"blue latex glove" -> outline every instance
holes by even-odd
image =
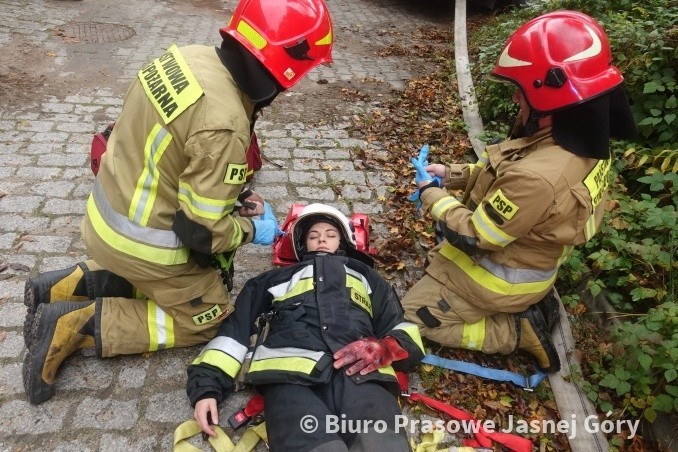
[[[251,220],[255,228],[255,235],[252,243],[260,245],[271,245],[276,237],[283,234],[279,227],[278,222],[269,203],[264,202],[264,214],[260,216],[260,219],[255,219]]]
[[[416,189],[408,199],[409,201],[414,203],[415,204],[415,208],[417,209],[421,208],[422,204],[422,203],[420,199],[420,194],[418,189]]]
[[[422,145],[422,147],[417,158],[412,157],[411,162],[415,170],[415,182],[418,186],[420,182],[425,181],[432,181],[433,177],[427,172],[425,168],[428,164],[428,158],[429,148],[428,144]]]

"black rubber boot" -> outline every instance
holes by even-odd
[[[40,404],[51,398],[54,392],[54,381],[58,370],[63,361],[75,351],[82,348],[95,346],[94,319],[96,302],[92,301],[87,303],[75,302],[64,302],[39,305],[36,311],[34,322],[32,326],[33,345],[25,356],[23,368],[23,380],[26,393],[31,404]]]
[[[37,307],[41,304],[66,301],[87,301],[102,297],[117,297],[134,298],[134,287],[125,279],[106,270],[90,270],[86,260],[66,269],[42,273],[26,281],[24,293],[24,303],[27,308],[27,312],[24,324],[24,337],[27,348],[31,348],[31,337],[30,331]]]
[[[551,332],[560,319],[560,301],[556,293],[556,289],[552,288],[537,304],[538,307],[546,322],[547,331]]]

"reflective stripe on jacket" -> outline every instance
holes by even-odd
[[[422,195],[423,206],[441,226],[445,240],[429,253],[430,264],[426,271],[459,297],[487,311],[520,312],[543,297],[553,285],[559,267],[570,255],[574,247],[589,240],[602,222],[611,161],[586,158],[573,154],[557,145],[547,127],[531,137],[508,141],[486,147],[486,157],[474,165],[452,165],[447,174],[457,175],[458,180],[446,182],[448,186],[459,186],[461,181],[467,183],[463,204],[443,189],[429,188]]]

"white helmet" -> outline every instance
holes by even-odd
[[[309,228],[314,224],[322,221],[333,225],[337,227],[342,236],[340,248],[347,252],[349,249],[356,250],[356,244],[353,226],[346,216],[334,207],[318,203],[314,203],[304,207],[299,215],[292,225],[290,232],[292,238],[295,255],[299,262],[306,253],[306,249],[305,236]]]

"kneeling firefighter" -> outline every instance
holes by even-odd
[[[244,380],[263,394],[267,434],[271,451],[343,450],[373,450],[410,451],[405,431],[398,431],[394,424],[401,413],[396,397],[400,391],[394,370],[410,371],[419,363],[424,352],[417,326],[403,320],[403,311],[393,288],[371,266],[371,258],[357,251],[350,221],[335,208],[320,204],[312,204],[305,207],[292,225],[290,233],[298,263],[266,272],[248,281],[236,300],[235,313],[225,320],[216,337],[208,343],[188,369],[187,391],[196,419],[204,432],[215,436],[212,424],[219,424],[217,405],[231,393],[247,354],[251,335],[259,334]],[[371,428],[358,432],[332,427],[332,416],[339,422],[356,424],[360,422],[383,423],[384,431]],[[310,415],[318,422],[313,432],[302,430]]]
[[[259,195],[241,196],[247,175],[247,153],[257,112],[272,102],[280,92],[292,87],[317,65],[330,62],[333,37],[330,16],[323,0],[240,0],[228,25],[220,30],[223,41],[220,47],[197,45],[173,47],[141,69],[125,96],[122,111],[109,138],[81,226],[82,235],[91,259],[66,270],[44,273],[26,283],[25,300],[28,310],[23,334],[28,348],[23,371],[25,389],[32,404],[42,403],[53,395],[55,374],[65,358],[78,349],[94,345],[98,357],[149,352],[168,348],[190,346],[211,340],[222,322],[234,309],[220,272],[212,266],[217,257],[232,256],[237,248],[248,243],[271,245],[279,228],[271,208]],[[238,200],[256,201],[254,209],[239,209],[240,216],[235,215]]]
[[[416,171],[417,197],[423,208],[437,223],[445,239],[429,253],[426,274],[403,298],[406,318],[420,325],[424,336],[444,345],[492,353],[509,354],[518,349],[533,355],[539,367],[548,372],[559,371],[560,361],[549,334],[559,318],[559,302],[552,290],[559,266],[569,257],[574,247],[588,241],[599,229],[605,208],[611,161],[609,137],[630,138],[635,135],[635,126],[622,84],[622,73],[611,64],[612,55],[606,34],[599,24],[589,16],[575,11],[557,11],[537,17],[522,26],[507,40],[492,72],[493,78],[517,85],[513,100],[521,106],[510,140],[488,146],[476,164],[428,164],[425,150],[412,161]],[[448,189],[464,189],[463,199],[459,200],[449,194]]]

